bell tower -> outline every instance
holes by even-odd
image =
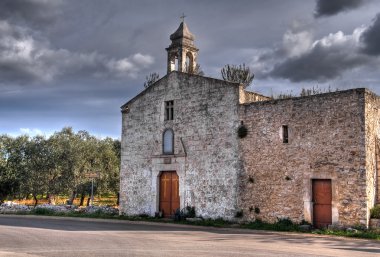
[[[182,72],[193,73],[197,64],[197,54],[199,50],[195,47],[194,42],[194,36],[189,30],[184,20],[184,16],[183,14],[181,23],[178,28],[174,33],[170,35],[170,39],[172,42],[168,48],[166,48],[168,54],[167,63],[167,73],[176,70]]]

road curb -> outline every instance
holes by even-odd
[[[4,214],[3,214],[0,214],[0,218],[2,217],[19,218],[36,219],[43,220],[49,219],[50,220],[68,220],[90,222],[106,223],[139,225],[162,226],[166,227],[179,228],[186,228],[190,229],[214,232],[222,231],[241,234],[267,234],[285,236],[293,236],[319,238],[328,238],[336,240],[350,240],[367,242],[370,241],[380,244],[379,240],[348,237],[339,236],[331,235],[324,235],[308,233],[302,233],[282,231],[275,231],[259,230],[239,228],[223,227],[211,227],[195,225],[186,224],[170,223],[162,222],[140,221],[125,220],[107,219],[96,218],[78,217],[53,216],[33,215]]]

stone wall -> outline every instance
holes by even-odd
[[[213,218],[222,217],[228,219],[233,218],[237,209],[237,177],[239,168],[238,145],[236,130],[239,125],[238,113],[239,105],[239,85],[214,79],[177,72],[172,72],[160,80],[123,106],[121,182],[120,207],[121,212],[131,215],[146,213],[152,215],[159,209],[158,181],[161,171],[170,171],[175,170],[179,176],[180,196],[180,207],[194,206],[198,215]],[[173,128],[175,135],[175,151],[173,156],[162,155],[162,133],[167,128]],[[174,100],[174,121],[164,121],[164,102]]]
[[[296,222],[304,220],[312,222],[312,179],[332,179],[332,213],[333,223],[345,225],[360,223],[364,225],[368,223],[367,200],[366,168],[366,145],[364,117],[364,89],[352,90],[280,100],[274,100],[241,105],[240,116],[249,130],[247,137],[240,140],[241,156],[244,168],[240,177],[240,188],[241,192],[240,205],[246,219],[252,220],[258,218],[270,222],[274,222],[279,218],[289,218]],[[282,136],[282,125],[287,125],[289,130],[289,143],[283,143]],[[255,209],[260,210],[259,214],[255,213]]]
[[[240,85],[239,92],[239,103],[242,104],[255,102],[260,101],[264,101],[271,100],[271,98],[254,92],[248,91],[245,90],[242,85]]]
[[[367,206],[368,214],[369,216],[369,211],[380,199],[379,180],[380,172],[377,171],[380,167],[380,140],[379,142],[380,134],[380,100],[378,96],[369,91],[366,91],[365,118],[366,146],[366,161],[367,197]]]
[[[372,229],[378,229],[376,230],[380,229],[380,219],[370,219],[370,222],[369,227]]]

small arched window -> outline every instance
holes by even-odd
[[[163,153],[166,154],[173,154],[174,152],[174,133],[172,129],[166,129],[163,134]]]

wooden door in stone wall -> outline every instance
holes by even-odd
[[[332,193],[331,180],[327,179],[316,179],[312,180],[313,202],[313,223],[314,227],[319,228],[327,227],[328,225],[332,224]]]
[[[179,178],[175,171],[165,171],[161,173],[160,179],[159,192],[159,210],[163,213],[164,217],[172,217],[174,214],[176,209],[180,208],[179,185]]]

